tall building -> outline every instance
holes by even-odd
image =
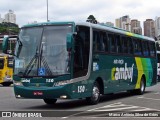
[[[158,39],[159,38],[160,41],[160,17],[156,17],[155,20],[155,35]]]
[[[155,23],[153,19],[146,19],[146,21],[144,21],[144,35],[146,36],[155,38]]]
[[[9,10],[9,13],[5,14],[5,22],[16,23],[16,16],[12,10]]]
[[[117,18],[115,21],[115,27],[121,28],[120,22],[120,18]]]
[[[135,19],[131,20],[131,32],[134,33],[142,35],[142,29],[140,25],[140,21],[136,20],[138,19]]]
[[[116,26],[116,27],[121,28],[128,31],[131,31],[131,27],[130,22],[131,20],[128,15],[124,16],[123,16],[115,20]]]
[[[1,18],[1,13],[0,16],[0,22],[1,24],[4,20],[5,19]]]

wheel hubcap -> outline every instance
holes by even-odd
[[[98,88],[99,87],[95,86],[93,88],[93,98],[92,96],[93,100],[97,100],[99,97],[99,93],[100,93]]]
[[[145,87],[144,86],[144,82],[142,82],[141,85],[141,91],[143,92]]]

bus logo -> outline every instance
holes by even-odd
[[[40,87],[40,83],[39,85],[37,82],[36,87]]]
[[[116,67],[112,68],[112,70],[111,75],[112,73],[111,77],[112,75],[112,80],[117,80],[124,79],[125,80],[130,79],[132,83],[133,73],[133,69],[134,65],[133,63],[131,67],[126,66],[128,65],[127,64],[126,62],[124,67]]]

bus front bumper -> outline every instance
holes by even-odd
[[[39,99],[55,99],[62,98],[69,99],[73,98],[71,90],[71,87],[68,85],[61,86],[55,87],[32,87],[16,86],[14,84],[14,90],[16,99],[17,98],[24,98]]]

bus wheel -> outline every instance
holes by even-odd
[[[86,99],[88,103],[93,105],[98,103],[100,98],[100,91],[99,84],[96,82],[95,81],[92,91],[92,96],[91,97],[87,97]]]
[[[55,104],[57,100],[58,99],[43,99],[46,104]]]
[[[145,81],[143,77],[141,78],[140,89],[136,89],[138,90],[136,91],[138,95],[140,95],[144,94],[146,85],[145,86]]]

